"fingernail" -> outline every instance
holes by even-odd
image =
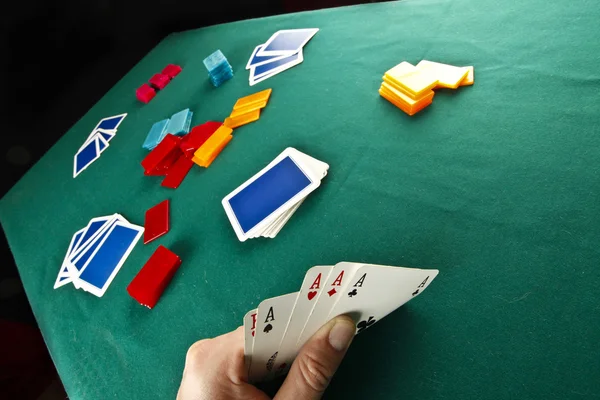
[[[334,325],[330,331],[329,336],[329,342],[332,347],[338,351],[342,351],[347,349],[351,342],[355,334],[356,329],[354,325],[354,322],[347,318],[337,318]]]

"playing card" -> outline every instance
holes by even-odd
[[[334,266],[315,266],[308,270],[305,276],[299,292],[293,310],[286,328],[284,336],[279,344],[278,353],[274,370],[274,375],[277,376],[284,374],[288,371],[300,348],[296,346],[303,328],[318,299],[318,295],[325,285]]]
[[[379,320],[423,292],[440,271],[386,266],[367,264],[363,264],[352,276],[340,297],[327,316],[327,321],[341,314],[349,314],[357,324],[357,333],[362,332]]]
[[[311,312],[304,326],[296,344],[297,348],[301,348],[308,339],[322,326],[327,322],[331,310],[343,294],[355,272],[363,264],[346,262],[340,262],[334,266],[323,288],[318,292],[316,303]]]
[[[99,241],[99,244],[95,248],[93,252],[81,269],[77,278],[80,286],[85,290],[99,297],[103,295],[139,239],[145,228],[117,220]]]
[[[252,354],[256,327],[257,317],[257,309],[248,312],[244,317],[243,323],[244,329],[244,351],[245,371],[249,374],[251,364],[252,360]]]
[[[74,157],[74,163],[73,178],[77,177],[77,176],[97,159],[99,158],[100,154],[99,145],[97,140],[93,140],[88,143],[83,148],[78,151]]]
[[[294,54],[301,50],[306,43],[318,32],[319,28],[312,28],[310,29],[303,29],[281,30],[272,35],[271,37],[257,53],[258,56],[290,55]]]
[[[262,49],[263,45],[258,45],[254,50],[247,64],[246,68],[248,71],[252,67],[256,67],[275,61],[288,57],[288,55],[263,56],[257,56],[257,52]]]
[[[298,53],[267,63],[251,68],[249,80],[250,86],[252,86],[295,66],[303,62],[303,52],[299,51]]]
[[[239,240],[244,241],[254,235],[258,235],[273,223],[276,219],[317,188],[321,181],[321,176],[316,175],[313,169],[304,163],[302,153],[295,149],[289,148],[283,152],[272,162],[243,184],[223,199],[222,204]]]
[[[83,228],[75,233],[72,237],[66,253],[54,286],[54,290],[62,286],[71,282],[72,278],[69,272],[68,267],[66,264],[68,259],[72,253],[76,245],[84,234],[87,229]]]
[[[289,317],[293,309],[298,292],[280,296],[265,300],[259,304],[257,318],[257,325],[255,333],[249,377],[249,382],[259,382],[264,380],[272,370],[277,357],[277,352],[281,339],[283,338]]]
[[[96,126],[93,131],[101,130],[110,131],[116,131],[119,126],[127,115],[127,113],[122,114],[109,117],[105,118],[101,120]]]

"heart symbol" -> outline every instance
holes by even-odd
[[[309,300],[311,300],[316,296],[317,292],[316,291],[312,291],[310,292],[309,292],[307,297],[308,297]]]

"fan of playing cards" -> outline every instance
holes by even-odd
[[[144,231],[143,227],[131,224],[122,216],[118,214],[94,218],[88,223],[86,227],[76,232],[72,238],[54,286],[54,289],[72,282],[75,287],[91,293],[99,297],[103,295],[125,261]]]
[[[273,76],[303,62],[303,46],[317,33],[319,29],[316,28],[312,29],[304,29],[282,30],[275,33],[271,37],[267,42],[256,47],[251,56],[246,67],[250,72],[249,82],[251,87],[252,86]]]
[[[244,241],[250,238],[263,237],[274,238],[291,217],[308,195],[320,186],[321,179],[326,176],[329,165],[313,158],[293,148],[287,148],[268,165],[222,200],[223,206],[239,240]]]
[[[116,134],[118,127],[127,115],[125,112],[124,114],[108,117],[103,119],[98,123],[74,157],[74,162],[73,179],[100,157],[101,153],[109,146],[109,143]]]
[[[244,318],[244,345],[245,363],[251,382],[259,382],[275,378],[287,372],[300,349],[309,338],[326,322],[342,314],[349,314],[357,323],[357,335],[387,315],[424,291],[437,275],[439,271],[345,262],[341,262],[333,266],[315,266],[306,273],[300,291],[262,301],[257,309],[247,313]]]

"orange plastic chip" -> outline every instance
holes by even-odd
[[[420,71],[411,72],[403,75],[395,73],[390,74],[386,73],[383,80],[391,81],[394,85],[404,89],[405,92],[415,99],[421,98],[424,93],[429,91],[438,85],[438,79],[432,74],[428,73],[428,71]]]
[[[242,108],[234,109],[229,117],[230,118],[236,118],[244,114],[266,107],[267,103],[267,101],[264,101],[260,102],[254,103]]]
[[[430,91],[428,95],[417,101],[414,100],[395,90],[385,86],[387,84],[383,83],[379,91],[380,95],[400,109],[411,116],[415,114],[432,103],[434,92]],[[396,95],[400,94],[400,96]]]
[[[435,94],[433,90],[424,93],[422,97],[418,99],[414,99],[385,82],[382,82],[381,88],[388,92],[392,96],[399,101],[404,103],[408,106],[412,107],[418,104],[423,101],[432,101]]]
[[[460,84],[460,86],[474,85],[474,67],[472,66],[468,66],[470,67],[464,67],[469,69],[469,71],[467,75]]]
[[[233,129],[255,121],[260,118],[260,108],[255,110],[238,116],[239,117],[232,118],[230,117],[225,119],[224,124],[228,127]]]
[[[192,161],[197,164],[204,167],[208,167],[210,164],[232,138],[231,134],[233,129],[223,125],[215,131],[215,132],[194,154]]]
[[[464,78],[468,75],[469,71],[467,67],[458,67],[446,64],[439,63],[426,60],[422,60],[416,65],[419,70],[425,71],[431,74],[439,81],[436,88],[442,88],[442,87],[455,89],[460,85]]]
[[[405,61],[404,61],[389,70],[385,73],[385,75],[400,76],[406,75],[406,74],[417,71],[417,68],[411,64]]]
[[[241,98],[234,104],[233,110],[237,110],[237,109],[249,106],[255,103],[259,103],[264,101],[268,101],[272,91],[272,89],[268,89],[242,98]]]

